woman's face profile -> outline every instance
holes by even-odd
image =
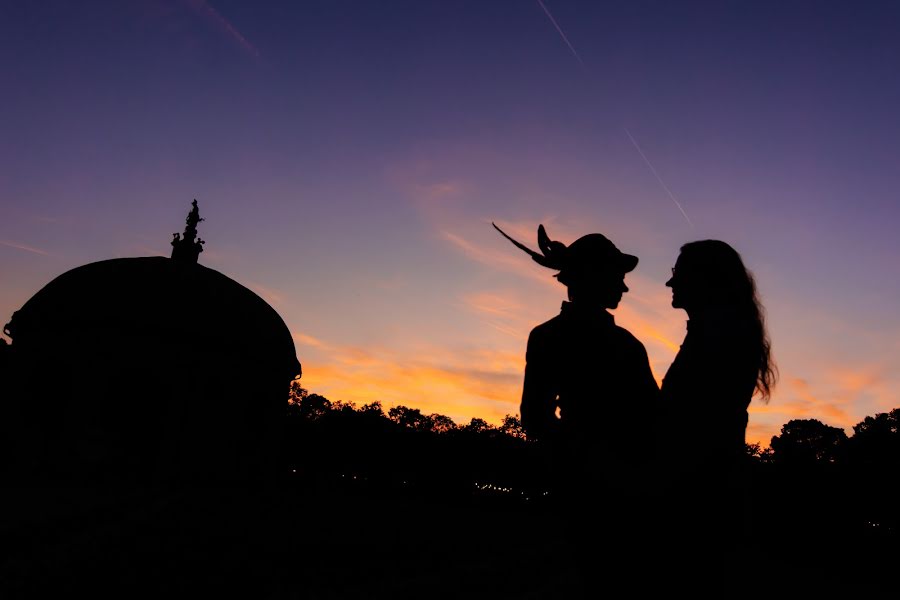
[[[691,278],[692,279],[689,266],[680,254],[672,270],[672,277],[664,284],[672,289],[672,304],[673,308],[686,309],[690,303],[690,299],[696,286],[692,285]]]

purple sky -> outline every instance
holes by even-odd
[[[120,256],[165,255],[195,197],[206,220],[199,230],[207,245],[200,262],[249,286],[277,307],[294,334],[307,388],[333,399],[414,406],[464,421],[476,415],[494,422],[518,409],[526,337],[531,327],[555,314],[565,289],[491,229],[491,219],[531,245],[539,222],[564,243],[596,230],[641,259],[616,319],[645,342],[657,377],[662,378],[683,336],[685,314],[671,308],[665,282],[681,243],[715,237],[735,245],[755,273],[766,305],[781,381],[769,406],[753,403],[748,438],[766,443],[789,418],[814,418],[848,429],[864,417],[900,406],[900,237],[900,74],[900,6],[877,2],[587,2],[544,0],[559,30],[536,0],[430,2],[156,0],[63,2],[44,1],[0,3],[0,318],[3,322],[53,276],[87,262]],[[690,225],[629,138],[629,132],[691,220]],[[240,315],[232,326],[240,339]]]

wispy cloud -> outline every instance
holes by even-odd
[[[523,308],[521,304],[513,299],[511,299],[509,294],[493,292],[476,292],[465,297],[464,302],[472,309],[477,312],[484,314],[503,318],[508,320],[514,319],[521,314]]]
[[[440,181],[426,184],[419,183],[411,184],[409,192],[413,198],[432,202],[444,200],[458,196],[464,192],[465,188],[462,183],[455,181]]]
[[[327,348],[326,344],[321,340],[313,336],[299,332],[292,332],[292,337],[295,343],[315,348]]]
[[[502,251],[479,245],[456,233],[444,230],[439,233],[440,237],[449,242],[456,249],[462,252],[469,258],[484,265],[514,273],[523,277],[551,286],[558,287],[558,285],[552,277],[552,272],[535,264],[526,256],[511,246],[509,251]]]
[[[43,256],[51,256],[48,252],[38,248],[27,245],[14,242],[7,240],[0,240],[0,245],[19,250]]]
[[[245,285],[266,301],[273,306],[279,306],[284,302],[285,298],[284,293],[269,286],[268,286],[254,282],[246,282]]]
[[[520,341],[523,341],[527,339],[527,330],[493,322],[488,322],[487,325],[505,335]]]
[[[547,316],[538,313],[536,306],[525,306],[518,300],[519,294],[511,290],[497,290],[489,291],[485,290],[464,295],[461,300],[467,310],[481,318],[484,324],[501,333],[516,340],[523,347],[531,328]]]

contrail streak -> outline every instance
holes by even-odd
[[[585,68],[585,64],[567,37],[550,12],[541,0],[537,0],[538,4],[539,4],[570,50],[574,56],[576,58],[583,68]]]
[[[21,244],[16,243],[5,240],[0,240],[0,245],[6,246],[12,248],[44,256],[49,256],[49,253],[40,249]]]
[[[227,19],[205,0],[186,0],[187,3],[198,13],[207,17],[246,51],[258,59],[260,55],[259,50],[248,41]]]
[[[628,129],[623,127],[630,140],[661,186],[677,207],[689,225],[693,228],[693,224],[678,200],[659,175],[654,167]],[[581,66],[586,70],[585,64],[559,25],[542,0],[537,0],[537,2],[543,10],[559,34]]]
[[[694,228],[693,224],[681,205],[674,195],[662,179],[652,164],[646,156],[635,139],[627,128],[623,127],[623,128],[634,146],[649,168],[659,183],[677,207],[691,227]]]

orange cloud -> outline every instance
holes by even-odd
[[[778,433],[781,425],[792,419],[817,419],[829,425],[843,428],[848,434],[852,434],[852,427],[870,413],[861,401],[861,395],[866,394],[877,398],[884,394],[884,400],[875,401],[876,405],[890,406],[889,394],[880,390],[881,377],[870,368],[862,367],[857,370],[849,370],[838,367],[829,368],[825,365],[825,374],[815,385],[805,378],[795,377],[783,377],[780,383],[778,398],[767,405],[755,404],[750,409],[751,417],[778,424],[772,436]]]
[[[401,356],[385,348],[369,351],[350,346],[330,346],[321,342],[319,347],[327,349],[325,358],[317,364],[304,364],[303,386],[332,400],[351,401],[359,405],[378,400],[388,407],[400,404],[419,408],[426,412],[441,412],[461,422],[476,416],[498,422],[506,413],[517,413],[525,358],[509,352],[484,349],[456,353],[434,349],[426,353],[420,352],[413,358]]]

